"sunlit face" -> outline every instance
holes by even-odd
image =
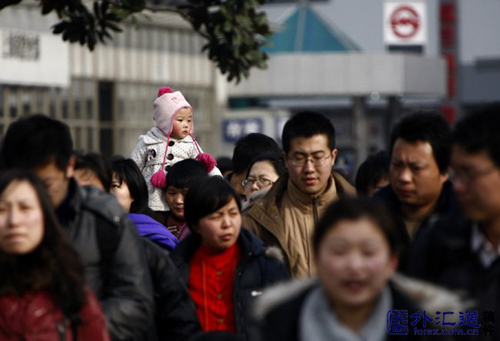
[[[50,197],[52,204],[55,208],[59,207],[66,197],[68,192],[70,180],[74,173],[74,160],[75,159],[71,158],[66,170],[59,169],[54,161],[49,162],[47,165],[40,167],[34,170],[36,174],[42,181]]]
[[[168,186],[166,193],[166,200],[169,207],[172,213],[177,219],[184,220],[184,202],[188,189],[186,188],[177,188],[173,186]]]
[[[27,181],[14,181],[6,188],[0,197],[0,249],[5,252],[10,254],[21,255],[29,253],[39,246],[43,238],[44,230],[44,217],[40,203],[35,190]]]
[[[454,146],[452,150],[452,156],[451,163],[455,173],[454,184],[454,188],[463,211],[468,218],[479,223],[488,223],[500,221],[500,169],[493,161],[487,152],[483,151],[475,153],[470,153],[458,146]]]
[[[241,215],[234,197],[230,202],[215,212],[201,219],[195,227],[195,230],[201,235],[203,244],[212,250],[222,251],[232,246],[236,241],[239,235],[241,228]]]
[[[391,255],[389,244],[382,231],[376,225],[366,218],[356,220],[341,220],[327,232],[320,244],[316,257],[318,276],[328,296],[333,307],[354,308],[366,307],[374,303],[381,293],[387,282],[394,272],[397,264],[397,255]]]
[[[395,193],[399,199],[401,203],[411,206],[421,207],[428,206],[432,206],[438,199],[442,190],[443,183],[448,179],[448,174],[441,174],[433,154],[432,146],[429,142],[419,141],[413,142],[409,142],[403,139],[397,139],[393,147],[389,173],[390,177],[390,181]]]
[[[322,134],[318,134],[308,138],[302,137],[296,137],[291,140],[289,153],[285,153],[286,164],[290,178],[293,184],[298,187],[301,192],[313,196],[320,195],[326,188],[330,177],[337,153],[337,149],[331,150],[328,146],[328,139],[326,135]],[[309,160],[302,166],[294,164],[295,160],[303,160],[305,157]],[[315,159],[323,164],[316,165],[311,161]]]
[[[260,161],[255,163],[250,170],[249,174],[247,178],[247,184],[245,187],[245,192],[247,199],[251,193],[267,188],[271,187],[272,185],[279,177],[274,167],[271,162],[267,161]]]
[[[178,112],[174,118],[172,130],[171,135],[174,138],[178,139],[182,139],[186,137],[191,133],[192,129],[192,110],[189,108],[181,108]]]
[[[113,174],[112,183],[110,191],[116,198],[119,204],[129,213],[131,205],[134,200],[131,196],[128,186],[124,180],[120,183],[116,174]]]

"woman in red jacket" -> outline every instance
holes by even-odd
[[[83,270],[76,253],[66,241],[56,219],[49,199],[41,182],[32,173],[14,172],[0,174],[0,340],[109,340],[105,319],[96,297],[84,285]]]

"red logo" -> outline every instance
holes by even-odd
[[[417,33],[420,26],[420,18],[418,13],[414,9],[409,6],[402,6],[397,8],[392,14],[390,18],[391,27],[395,35],[401,38],[411,38]]]

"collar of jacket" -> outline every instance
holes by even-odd
[[[264,196],[256,200],[253,204],[246,212],[250,216],[276,236],[278,240],[284,240],[283,229],[278,227],[281,225],[280,203],[287,188],[289,177],[287,172],[278,179],[278,180]],[[355,196],[356,192],[355,188],[341,175],[336,172],[332,172],[332,177],[334,182],[338,197]],[[307,197],[312,205],[312,200],[310,196]]]
[[[190,260],[202,242],[200,235],[196,233],[190,233],[183,241],[179,243],[172,253],[172,258],[177,266],[182,262],[185,262]],[[242,226],[237,242],[241,248],[243,259],[261,255],[267,251],[261,241]]]
[[[453,184],[450,180],[446,180],[443,184],[442,190],[438,199],[436,209],[430,214],[432,215],[436,213],[442,214],[443,213],[456,213],[460,212],[459,204],[455,193],[453,189]],[[382,199],[391,209],[395,213],[402,218],[401,207],[399,199],[396,195],[391,185],[387,185],[378,192],[374,197]]]

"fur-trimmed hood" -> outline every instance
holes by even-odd
[[[460,311],[465,311],[473,306],[473,301],[466,299],[462,293],[452,291],[424,281],[411,278],[397,273],[390,279],[390,285],[414,302],[423,310],[426,310],[431,315],[437,311],[454,311],[456,317]],[[267,289],[258,300],[253,308],[252,314],[258,320],[262,319],[272,310],[282,304],[306,292],[319,284],[317,278],[312,278],[304,280],[293,281],[282,283]]]

